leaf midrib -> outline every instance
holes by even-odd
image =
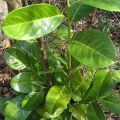
[[[57,102],[59,99],[61,95],[61,94],[65,88],[65,85],[62,90],[61,89],[60,93],[57,98],[53,105],[51,112],[52,111],[53,112],[54,107]]]
[[[99,96],[100,98],[99,94],[104,82],[104,80],[105,80],[108,73],[107,71],[103,79],[103,80],[99,89],[96,93],[96,98],[95,98],[96,100]],[[89,99],[90,95],[91,97],[91,93],[92,93],[94,88],[97,88],[93,86],[93,87],[89,92],[85,98],[85,102],[88,98]]]
[[[73,105],[72,108],[75,109],[73,110],[77,112],[77,116],[76,114],[77,118],[78,119],[79,119],[81,115],[79,112],[78,108],[77,110]]]
[[[23,112],[24,111],[17,106],[17,110],[14,110],[16,111],[12,114],[11,115],[10,120],[12,120],[11,117],[14,118],[14,115],[18,113],[19,113],[19,114]],[[30,112],[29,110],[28,112]]]
[[[108,71],[107,71],[104,77],[100,87],[97,94],[97,98],[100,97],[99,95],[102,87],[104,83],[104,81],[105,81],[108,74]]]
[[[30,23],[34,22],[33,23],[36,21],[41,21],[46,19],[50,19],[58,17],[63,17],[64,19],[64,16],[62,15],[54,15],[56,16],[48,17],[44,18],[31,21],[20,23],[16,24],[8,25],[3,26],[3,28],[8,27],[19,25]]]
[[[61,94],[66,87],[64,86],[62,90],[60,91],[58,96],[55,98],[57,98],[55,102],[54,102],[52,106],[51,113],[53,113],[53,110],[56,103],[59,99],[59,98],[61,95]]]
[[[21,64],[25,67],[24,69],[27,67],[25,63],[24,65],[24,63],[20,61],[18,57],[16,57],[10,53],[8,52],[5,52],[10,55],[8,56],[11,56],[15,59]],[[5,60],[8,61],[10,59]]]
[[[92,105],[90,103],[90,105],[92,109],[95,114],[95,117],[98,118],[95,111]],[[100,119],[96,119],[98,120]]]
[[[77,13],[79,10],[81,6],[81,3],[80,5],[76,11],[71,21],[73,21],[75,17],[77,14]],[[78,2],[81,2],[79,0],[73,3],[74,4]]]
[[[77,44],[81,44],[83,46],[87,47],[87,48],[92,50],[101,56],[102,56],[107,59],[108,59],[112,62],[114,62],[114,61],[110,59],[112,58],[107,57],[103,54],[102,54],[96,50],[92,48],[91,47],[86,45],[86,44],[80,42],[74,41],[73,43]]]
[[[105,103],[110,104],[117,106],[119,106],[120,108],[120,105],[115,102],[109,101],[102,99],[104,100],[100,100],[100,101]]]
[[[74,1],[71,5],[71,6],[76,3],[81,1],[79,0]]]
[[[19,83],[22,84],[29,84],[30,83],[37,86],[42,87],[41,84],[36,84],[36,81],[26,81],[21,83],[21,81],[18,81],[17,84]]]

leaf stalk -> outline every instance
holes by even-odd
[[[68,41],[71,41],[71,28],[70,15],[70,0],[67,0],[67,17],[68,31]],[[71,66],[71,56],[68,52],[68,74],[70,72]]]

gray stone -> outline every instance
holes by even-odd
[[[7,4],[4,0],[0,0],[0,39],[1,41],[3,37],[2,34],[2,28],[1,30],[2,22],[3,20],[8,13],[8,9]]]
[[[7,4],[4,0],[0,0],[0,21],[2,21],[7,14],[8,13],[8,9]]]

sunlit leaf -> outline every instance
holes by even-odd
[[[95,68],[106,67],[114,63],[115,59],[115,54],[116,56],[115,49],[115,48],[112,42],[108,36],[104,33],[99,31],[93,30],[84,30],[80,32],[78,32],[72,39],[72,43],[71,41],[68,45],[68,50],[71,55],[78,61],[83,64],[87,65],[87,66]],[[107,44],[107,48],[106,46]]]
[[[37,66],[37,61],[35,57],[29,52],[28,53],[27,49],[24,49],[19,46],[15,46],[17,45],[14,46],[10,48],[4,52],[4,58],[6,63],[12,68],[16,70],[22,70],[26,68],[28,69],[32,69],[36,71],[37,71],[37,68],[38,64]]]
[[[81,92],[83,92],[87,90],[89,88],[90,84],[90,80],[88,80],[84,77],[82,75],[80,72],[80,70],[76,70],[72,72],[70,76],[71,86],[74,90]]]
[[[112,79],[119,82],[120,82],[120,70],[115,70],[113,71],[112,72],[112,76],[113,74]]]
[[[60,11],[56,6],[48,4],[36,4],[29,6],[18,9],[15,10],[9,13],[3,22],[3,27],[2,27],[5,34],[14,39],[19,40],[28,40],[42,37],[54,30],[60,25],[63,20],[64,17]]]
[[[53,86],[49,91],[46,98],[46,105],[45,103],[46,109],[46,113],[45,111],[44,116],[48,118],[52,118],[56,117],[63,112],[63,110],[67,109],[67,105],[70,101],[71,95],[71,89],[65,86]]]
[[[94,78],[93,79],[93,85],[90,90],[88,90],[83,98],[83,101],[87,101],[86,102],[94,100],[100,97],[105,95],[105,93],[107,93],[111,88],[112,82],[112,78],[111,73],[107,70],[99,70],[96,74]]]
[[[11,87],[15,90],[19,92],[26,93],[28,93],[36,91],[43,89],[42,82],[41,78],[34,73],[32,72],[23,72],[21,73],[20,73],[14,77],[11,81]]]
[[[20,107],[21,103],[23,97],[19,96],[15,98],[11,101],[10,101],[5,109],[5,120],[26,120],[26,118],[30,115],[31,111],[27,111],[23,109]]]
[[[72,114],[77,120],[88,120],[86,119],[87,115],[86,117],[86,112],[87,108],[86,105],[82,104],[77,104],[75,105],[70,105],[69,110]]]

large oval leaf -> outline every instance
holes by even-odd
[[[94,102],[92,104],[91,102],[88,106],[87,110],[87,114],[88,120],[106,120],[105,117],[105,116],[102,110],[98,104]]]
[[[4,57],[5,61],[9,66],[10,67],[16,70],[21,70],[26,68],[27,67],[26,62],[26,57],[25,53],[21,51],[21,50],[14,47],[13,47],[9,49],[4,52]]]
[[[94,0],[80,0],[82,3],[96,7],[102,9],[112,11],[120,11],[120,0],[96,0],[98,1]]]
[[[37,46],[33,43],[25,43],[27,44],[27,48],[24,47],[25,44],[20,44],[22,45],[17,44],[12,47],[4,52],[4,57],[5,61],[9,66],[10,67],[13,69],[18,70],[22,70],[26,68],[29,70],[36,71],[40,71],[38,70],[40,67],[40,62],[38,61],[41,61],[38,54],[37,56],[32,52],[34,48],[35,53],[36,52],[37,53],[41,52],[38,50],[36,51]],[[31,46],[32,44],[32,48]]]
[[[87,120],[86,112],[87,108],[85,104],[76,104],[74,105],[70,105],[69,110],[76,119],[77,120]]]
[[[11,81],[11,87],[15,90],[19,92],[26,93],[34,92],[35,91],[43,89],[42,88],[42,84],[41,80],[42,82],[41,78],[34,73],[32,72],[25,72],[21,73],[15,76]]]
[[[63,16],[59,9],[55,6],[48,4],[37,4],[33,5],[18,9],[13,11],[7,15],[7,16],[3,22],[3,30],[5,33],[5,34],[14,39],[19,40],[28,40],[42,37],[47,34],[54,30],[54,29],[58,27],[63,20],[64,17]]]
[[[90,82],[91,82],[89,77],[87,77],[87,73],[86,72],[86,77],[83,78],[81,72],[80,74],[80,70],[75,70],[75,71],[71,73],[70,77],[71,81],[71,87],[76,91],[82,92],[81,93],[86,91],[89,87],[90,86]]]
[[[101,70],[97,71],[94,80],[93,78],[94,82],[93,80],[93,85],[91,89],[87,91],[83,98],[83,101],[87,102],[92,101],[100,97],[105,95],[107,92],[111,90],[112,80],[112,76],[110,72],[107,71],[109,70]]]
[[[20,105],[21,107],[21,102],[23,97],[19,96],[15,98],[11,101],[10,101],[5,109],[5,120],[26,120],[26,118],[30,115],[31,111],[27,111],[21,108]]]
[[[42,57],[42,52],[40,47],[37,41],[31,40],[27,41],[20,41],[15,44],[16,47],[22,50],[22,53],[23,51],[26,55],[26,58],[27,64],[26,68],[29,69],[29,68],[33,71],[37,72],[37,70],[39,74],[40,71],[43,71],[43,66],[44,68]],[[35,67],[32,67],[33,66]]]
[[[72,40],[73,42],[68,43],[68,50],[71,55],[77,60],[81,63],[86,65],[90,67],[97,68],[103,67],[107,67],[112,64],[114,63],[115,59],[115,48],[112,42],[108,36],[102,32],[101,32],[94,30],[84,30],[82,31],[77,33],[75,37],[74,36]]]
[[[0,96],[0,113],[4,113],[5,108],[7,104],[7,102],[10,100],[7,98],[1,98]]]
[[[112,72],[112,76],[113,74],[112,79],[118,82],[120,82],[120,70],[115,70],[113,71]]]
[[[116,113],[116,114],[120,114],[120,96],[114,95],[113,96],[109,96],[99,101],[101,101],[101,102],[104,106],[105,107],[110,111]]]
[[[22,101],[22,108],[25,108],[23,109],[32,111],[35,109],[41,104],[43,97],[44,94],[43,91],[39,91],[41,92],[34,92],[30,93],[24,97],[24,99]]]
[[[71,94],[71,89],[65,86],[53,86],[49,91],[46,98],[46,111],[44,115],[48,118],[52,118],[56,117],[63,112],[63,110],[67,108],[67,104],[70,102]]]
[[[91,6],[83,4],[79,1],[74,2],[72,5],[71,3],[70,10],[70,20],[73,21],[77,21],[89,15],[89,14],[95,10],[95,8]]]

